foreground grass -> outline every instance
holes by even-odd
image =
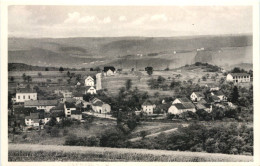
[[[10,161],[147,161],[176,162],[240,162],[245,162],[254,161],[252,156],[217,154],[213,154],[196,152],[180,152],[176,151],[156,150],[136,149],[114,148],[92,147],[66,146],[44,145],[20,144],[9,144],[8,159]]]

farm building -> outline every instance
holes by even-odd
[[[145,113],[149,115],[149,114],[153,114],[154,110],[156,106],[157,105],[153,104],[150,100],[145,101],[142,105],[142,111]]]
[[[116,71],[115,67],[111,66],[107,66],[109,67],[104,67],[104,71],[103,69],[104,73],[104,75],[107,76],[111,76],[115,74],[116,72]]]
[[[201,92],[194,92],[190,95],[190,99],[194,102],[200,101],[200,100],[205,98],[205,95]]]
[[[71,117],[71,111],[75,111],[76,109],[76,107],[74,103],[65,102],[64,107],[65,117]]]
[[[103,114],[108,113],[110,113],[111,109],[111,106],[109,104],[105,103],[102,101],[96,98],[95,98],[91,100],[92,106],[93,111],[97,113]]]
[[[241,83],[246,82],[250,82],[250,75],[246,73],[229,73],[226,78],[227,83],[228,82]]]
[[[50,112],[50,109],[58,105],[58,104],[57,100],[34,100],[30,101],[25,101],[24,103],[24,107],[35,107],[37,110],[42,109],[46,111],[46,112]]]
[[[23,89],[18,89],[16,92],[16,97],[15,101],[19,103],[19,102],[23,102],[31,100],[37,100],[37,92],[35,90],[26,88],[21,88]]]
[[[81,120],[82,118],[82,112],[79,110],[72,110],[71,113],[71,117],[72,119]]]
[[[88,76],[85,80],[85,86],[94,86],[94,79],[90,76]]]
[[[171,114],[181,114],[181,113],[189,111],[196,112],[196,109],[194,104],[190,102],[185,102],[187,103],[179,103],[171,105],[172,106],[168,109],[168,113]]]

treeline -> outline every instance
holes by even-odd
[[[66,138],[65,145],[80,146],[98,146],[105,147],[128,148],[133,148],[154,149],[189,151],[216,153],[234,154],[253,155],[253,128],[245,125],[241,125],[237,123],[225,124],[215,124],[212,126],[208,126],[201,124],[195,123],[185,127],[179,126],[177,132],[168,135],[161,133],[158,137],[152,138],[145,138],[145,134],[141,141],[132,142],[128,141],[129,135],[124,134],[119,128],[111,129],[103,133],[97,137],[78,137],[74,135],[71,135]]]

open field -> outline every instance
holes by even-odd
[[[174,161],[179,162],[249,162],[253,161],[253,156],[234,155],[218,154],[214,154],[198,152],[181,152],[177,151],[155,150],[136,149],[114,148],[88,147],[68,146],[40,145],[18,144],[9,144],[8,151],[9,161],[151,161],[159,161],[170,162]]]

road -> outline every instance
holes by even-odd
[[[109,119],[116,120],[116,118],[112,117],[112,115],[107,114],[103,114],[88,112],[82,112],[82,114],[84,114],[94,116],[96,117]]]

